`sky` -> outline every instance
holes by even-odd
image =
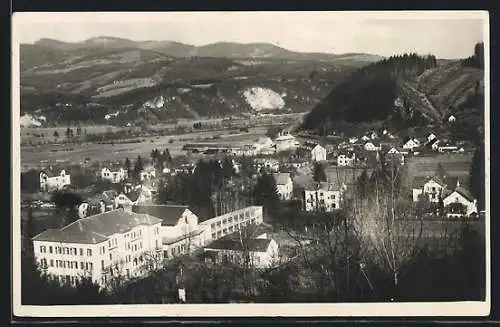
[[[129,13],[124,12],[106,13],[15,13],[13,19],[13,39],[23,43],[32,43],[42,38],[50,38],[70,42],[76,42],[99,36],[121,37],[133,40],[169,40],[195,45],[203,45],[218,42],[236,42],[245,43],[262,42],[271,43],[293,51],[305,52],[346,53],[368,53],[387,56],[409,52],[416,52],[420,54],[433,54],[442,59],[464,58],[472,54],[474,44],[487,38],[487,14],[479,11],[473,12],[458,11],[450,12],[437,11],[431,12],[389,12],[173,12]]]

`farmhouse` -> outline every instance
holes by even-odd
[[[272,175],[275,179],[277,187],[277,191],[279,196],[281,200],[291,200],[293,192],[293,182],[290,173],[276,173]]]
[[[273,159],[258,158],[254,160],[254,163],[257,169],[257,171],[260,171],[265,170],[271,172],[278,172],[280,163],[278,160],[274,159]]]
[[[397,149],[396,147],[393,147],[387,152],[386,159],[391,160],[399,161],[401,165],[404,165],[405,163],[405,154],[409,153],[408,152],[401,149]]]
[[[380,144],[377,144],[371,141],[369,141],[364,144],[364,149],[367,151],[377,151],[381,150],[381,148]]]
[[[71,184],[71,178],[69,174],[68,175],[64,169],[58,174],[60,175],[50,176],[48,171],[41,171],[39,175],[40,179],[40,190],[43,192],[47,192],[61,189],[65,186]]]
[[[49,229],[32,238],[36,260],[48,275],[52,279],[75,286],[80,282],[82,277],[88,277],[101,286],[105,286],[110,277],[120,275],[128,278],[145,276],[147,271],[143,266],[151,264],[150,259],[161,263],[162,259],[160,228],[161,220],[146,214],[136,214],[122,209],[118,209],[80,219],[60,229]]]
[[[431,177],[416,177],[413,181],[413,201],[418,201],[420,196],[423,194],[427,195],[430,202],[435,203],[439,202],[439,200],[444,198],[444,196],[460,185],[460,181],[458,177],[450,176],[435,176]]]
[[[354,165],[356,160],[356,156],[355,152],[351,151],[341,151],[337,157],[337,165],[340,166],[352,166]]]
[[[105,181],[108,181],[112,183],[120,183],[127,179],[128,175],[128,173],[125,169],[121,168],[116,171],[111,171],[109,168],[105,167],[101,169],[101,179]]]
[[[323,182],[321,183],[308,184],[304,188],[303,198],[304,208],[305,211],[321,211],[330,212],[336,209],[340,209],[341,195],[341,190],[328,183]]]
[[[327,151],[324,147],[319,144],[317,144],[311,151],[311,157],[312,161],[316,162],[320,162],[328,160],[327,159]]]
[[[414,138],[406,141],[403,146],[403,149],[412,151],[416,148],[420,147],[420,145],[421,145],[419,140],[415,138]]]
[[[447,217],[469,217],[473,215],[477,215],[478,213],[477,199],[472,196],[468,190],[460,186],[458,181],[454,190],[446,192],[447,194],[444,196],[443,201],[444,206]]]

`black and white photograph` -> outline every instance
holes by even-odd
[[[12,241],[13,314],[35,317],[292,316],[485,316],[490,313],[489,72],[489,16],[483,11],[417,11],[229,12],[16,12],[12,19]]]

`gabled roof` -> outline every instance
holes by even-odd
[[[338,191],[338,189],[334,187],[331,183],[325,182],[316,183],[318,182],[309,182],[311,183],[307,183],[304,187],[304,190],[311,191],[319,190],[326,191]]]
[[[476,200],[468,190],[460,186],[459,186],[455,188],[455,191],[461,195],[469,201],[472,202],[475,200]]]
[[[103,198],[110,200],[114,200],[118,195],[118,192],[115,190],[105,190],[107,191],[103,191],[102,194]]]
[[[122,209],[114,210],[80,219],[60,229],[49,229],[33,237],[33,240],[38,241],[60,242],[71,243],[96,244],[104,241],[114,234],[127,232],[140,225],[153,225],[161,222],[161,220],[152,216],[145,214],[140,214],[128,212]]]
[[[290,173],[274,173],[273,176],[275,179],[277,185],[284,185],[290,182],[291,181],[291,177]]]
[[[420,176],[414,178],[412,184],[414,189],[415,188],[422,188],[427,182],[432,181],[436,182],[438,184],[443,187],[446,187],[447,185],[445,182],[438,177],[436,176],[428,177]]]
[[[237,239],[226,238],[222,238],[213,242],[205,248],[208,249],[227,250],[242,251],[246,250],[250,252],[266,252],[272,240],[273,239],[266,239],[250,238],[241,240]]]
[[[132,205],[132,211],[136,213],[141,213],[148,214],[154,217],[158,218],[162,220],[162,226],[175,226],[178,222],[184,212],[189,209],[188,206],[178,205]]]

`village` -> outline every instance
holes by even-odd
[[[50,194],[80,193],[82,199],[71,204],[77,217],[67,225],[48,228],[31,238],[36,259],[43,271],[54,280],[75,286],[86,276],[104,288],[114,276],[121,276],[131,280],[146,276],[153,265],[160,267],[177,257],[192,256],[206,262],[218,263],[231,262],[238,265],[249,264],[255,269],[272,269],[292,260],[296,254],[275,223],[271,214],[250,196],[247,200],[235,199],[232,194],[250,194],[263,175],[272,176],[279,201],[285,207],[294,207],[297,213],[331,213],[345,209],[354,196],[360,176],[382,164],[389,164],[408,178],[407,167],[414,158],[453,156],[460,156],[475,151],[465,142],[452,142],[431,132],[403,139],[387,130],[371,130],[356,136],[339,136],[334,141],[294,136],[292,129],[281,127],[249,144],[235,145],[220,143],[186,143],[182,148],[193,161],[177,163],[167,150],[153,150],[150,158],[137,158],[134,165],[128,158],[125,162],[103,162],[84,169],[100,186],[90,185],[83,191],[77,185],[73,170],[68,167],[54,165],[38,171],[36,193],[46,197],[26,197],[22,207],[25,218],[28,210],[32,216],[41,211],[50,216],[56,206]],[[419,219],[477,219],[480,213],[478,202],[467,188],[468,177],[464,174],[457,176],[449,175],[437,160],[435,173],[415,176],[407,184],[405,197],[419,209]],[[222,179],[230,193],[218,193],[213,201],[215,208],[213,214],[200,214],[186,203],[159,200],[160,194],[176,176],[194,175],[202,161],[216,162],[221,167],[229,165],[231,172],[228,179]],[[311,242],[306,226],[300,242]]]

